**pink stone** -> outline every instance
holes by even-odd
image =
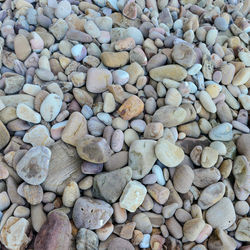
[[[51,137],[55,140],[59,140],[61,137],[63,130],[65,127],[67,123],[67,121],[65,121],[57,123],[52,126],[50,131],[51,135]]]
[[[225,97],[226,98],[224,93],[220,93],[217,97],[213,99],[213,101],[216,105],[218,102],[224,102],[225,101]]]
[[[81,166],[81,169],[82,173],[87,174],[96,174],[102,172],[103,168],[103,163],[100,164],[88,162],[86,161],[84,161]]]
[[[245,133],[249,133],[249,129],[250,130],[248,127],[249,126],[247,126],[242,123],[238,121],[234,121],[236,120],[232,121],[232,123],[233,127]]]
[[[111,34],[107,31],[100,31],[100,36],[97,38],[100,43],[109,43],[111,38],[110,35]]]
[[[211,225],[207,224],[206,223],[203,229],[195,241],[198,243],[202,243],[203,242],[209,237],[212,232],[212,230],[213,230]]]
[[[80,112],[81,110],[81,108],[77,101],[75,99],[73,100],[72,100],[68,107],[68,111],[71,113],[75,111],[76,111]]]
[[[212,76],[213,81],[218,82],[216,83],[220,83],[221,79],[222,79],[222,75],[221,71],[215,71],[213,74],[213,78]]]
[[[248,123],[248,114],[247,110],[243,109],[241,109],[238,114],[237,119],[237,121],[241,122],[242,124],[247,125]]]
[[[137,8],[135,2],[135,0],[128,0],[128,1],[124,7],[123,10],[123,15],[131,19],[135,19],[137,16]]]
[[[30,41],[31,47],[34,52],[41,52],[44,47],[44,42],[42,38],[40,37],[38,33],[34,32],[32,32],[32,34],[33,38]]]

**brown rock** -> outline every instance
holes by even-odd
[[[14,39],[14,48],[16,55],[19,60],[23,61],[28,57],[31,52],[31,48],[29,43],[27,39],[24,35],[20,34],[18,34]]]
[[[119,237],[115,238],[114,238],[110,243],[108,247],[108,250],[116,250],[120,249],[127,250],[133,250],[135,249],[132,244],[128,241],[121,238],[117,238]]]
[[[237,140],[237,149],[239,153],[245,155],[248,160],[249,162],[250,160],[250,149],[249,151],[250,145],[250,134],[242,134]]]
[[[86,135],[85,137],[80,140],[77,141],[77,143],[76,147],[78,155],[83,159],[90,162],[97,163],[103,163],[108,161],[112,153],[112,152],[107,142],[104,138],[96,137],[90,135]]]
[[[103,52],[100,57],[103,64],[108,67],[113,68],[118,68],[123,66],[127,64],[129,60],[129,53],[127,52]]]
[[[129,97],[121,106],[118,110],[118,112],[123,119],[125,120],[129,120],[137,116],[141,113],[142,113],[144,108],[144,104],[140,98],[134,95],[130,97]]]
[[[67,250],[70,248],[71,236],[71,225],[67,215],[62,212],[58,211],[54,211],[48,215],[47,220],[43,226],[41,228],[38,234],[35,239],[34,248],[34,250],[42,250],[46,249],[50,250],[57,249],[63,250]]]

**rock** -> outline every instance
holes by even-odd
[[[20,34],[18,34],[14,39],[14,47],[15,53],[18,59],[22,61],[23,61],[29,56],[31,52],[31,48],[29,43],[27,39],[24,35]]]
[[[174,173],[173,179],[173,183],[176,191],[183,194],[188,192],[190,190],[192,183],[194,179],[194,173],[192,169],[192,168],[187,165],[183,165],[178,167],[177,167]]]
[[[147,124],[147,125],[144,131],[144,135],[143,135],[145,139],[158,139],[162,137],[163,135],[163,124],[159,122],[154,122]]]
[[[141,179],[150,172],[156,160],[157,159],[155,154],[154,149],[156,142],[152,140],[136,140],[130,145],[129,154],[129,165],[132,169],[133,175],[133,179]]]
[[[113,213],[113,208],[107,203],[101,200],[93,199],[86,197],[81,197],[76,200],[73,210],[73,212],[72,217],[75,225],[78,229],[83,227],[90,230],[97,229],[101,228],[109,220]]]
[[[147,234],[148,233],[150,234],[152,231],[152,225],[150,221],[148,216],[144,213],[139,213],[137,214],[132,217],[132,221],[136,223],[136,229],[140,230],[143,234]]]
[[[123,119],[125,120],[129,120],[137,116],[142,112],[143,112],[144,108],[144,104],[141,99],[134,95],[130,97],[119,107],[118,112]]]
[[[197,237],[198,237],[205,225],[205,223],[203,219],[199,218],[196,218],[186,221],[183,227],[183,233],[185,238],[189,241],[195,241]]]
[[[77,140],[82,138],[88,133],[87,126],[87,122],[84,116],[79,112],[73,112],[70,116],[64,129],[63,129],[61,137],[64,142],[74,146],[78,145],[77,144]]]
[[[115,100],[112,94],[110,93],[106,93],[105,97],[104,95],[104,100],[103,111],[107,113],[111,113],[115,110],[116,106]]]
[[[217,151],[211,147],[205,147],[202,152],[201,157],[201,166],[205,168],[209,168],[215,165],[218,159],[218,151]]]
[[[1,120],[0,121],[0,150],[4,148],[8,143],[10,139],[10,135],[7,129]]]
[[[48,175],[46,179],[42,185],[44,190],[54,192],[60,195],[62,195],[64,189],[67,184],[71,181],[79,182],[84,176],[81,171],[81,167],[82,161],[77,154],[76,149],[60,140],[59,140],[50,147],[51,151],[51,158],[50,162]],[[57,156],[60,155],[60,157]]]
[[[166,94],[165,99],[165,104],[168,105],[174,106],[177,107],[181,104],[182,98],[181,94],[180,93],[177,89],[173,88],[169,88]]]
[[[235,238],[240,241],[247,242],[249,242],[250,240],[249,225],[250,227],[250,218],[246,218],[248,217],[244,218],[243,218],[239,220],[238,226],[235,233]]]
[[[64,0],[60,2],[59,3],[56,8],[55,11],[55,15],[58,19],[61,18],[63,19],[70,15],[71,11],[71,5],[69,1],[65,0]]]
[[[104,165],[104,167],[106,171],[110,171],[122,168],[122,167],[127,166],[128,162],[128,152],[126,151],[120,151],[120,152],[113,154],[110,158]]]
[[[201,91],[198,96],[201,103],[205,110],[207,110],[207,111],[212,113],[216,113],[217,109],[216,110],[216,105],[214,103],[212,99],[208,93],[209,92],[203,91]]]
[[[177,81],[181,81],[185,79],[187,75],[187,71],[182,67],[178,65],[173,64],[171,65],[167,65],[155,68],[150,70],[149,73],[151,78],[156,81],[161,81],[166,78],[168,78]]]
[[[249,150],[250,144],[250,134],[242,134],[237,140],[237,151],[241,154],[245,155],[248,160],[249,162],[250,160],[250,154]]]
[[[103,52],[100,57],[101,60],[103,64],[107,67],[114,68],[118,68],[123,66],[127,64],[129,60],[129,56],[128,52],[122,51],[124,52]]]
[[[91,35],[91,37],[95,38],[99,38],[101,33],[100,32],[99,28],[97,26],[94,22],[95,21],[89,20],[85,22],[84,25],[84,29],[86,32],[87,33],[90,35]]]
[[[67,22],[60,18],[58,20],[49,27],[49,30],[54,36],[58,41],[62,40],[66,34],[67,30],[68,30],[68,26]]]
[[[27,236],[29,235],[30,227],[29,221],[23,218],[18,218],[11,216],[10,216],[1,231],[1,243],[8,249],[25,249],[28,245],[31,240],[32,239]]]
[[[47,220],[43,225],[40,230],[35,239],[34,245],[34,249],[41,250],[45,248],[50,249],[48,248],[60,249],[64,250],[69,249],[70,245],[71,237],[71,232],[72,230],[70,222],[67,215],[64,213],[60,211],[54,211],[48,215]]]
[[[127,184],[123,191],[123,192],[120,198],[120,205],[123,209],[124,208],[130,212],[135,212],[137,208],[141,205],[146,195],[147,191],[147,190],[144,185],[137,181],[131,181],[127,183]]]
[[[129,79],[129,75],[126,71],[118,69],[118,70],[113,71],[112,73],[113,79],[115,84],[123,85],[127,83]]]
[[[58,95],[54,94],[49,94],[43,101],[40,108],[40,112],[44,120],[48,122],[53,121],[59,113],[62,105],[62,101],[60,97]]]
[[[212,167],[207,169],[201,168],[194,169],[194,177],[193,184],[198,187],[201,188],[207,187],[208,186],[219,181],[221,177],[220,171],[216,168],[214,167]]]
[[[93,186],[93,193],[94,197],[106,200],[107,202],[112,203],[116,202],[119,198],[122,193],[122,192],[126,185],[131,179],[132,175],[132,171],[130,167],[124,167],[124,168],[112,171],[107,173],[103,173],[99,174],[94,177]],[[109,188],[112,187],[112,189]]]
[[[129,0],[125,5],[123,9],[123,15],[131,19],[135,19],[137,16],[137,7],[134,0]]]
[[[224,230],[230,227],[235,221],[236,217],[234,207],[230,199],[226,197],[224,197],[218,202],[207,210],[206,217],[207,222],[214,228],[219,228]]]
[[[41,186],[39,185],[31,185],[25,184],[22,191],[23,191],[23,194],[28,203],[32,205],[36,205],[41,203],[43,196],[43,191]]]
[[[171,218],[167,219],[165,223],[169,231],[169,232],[174,238],[179,239],[183,237],[183,233],[182,228],[181,226],[175,218],[174,216]]]
[[[4,211],[6,209],[10,206],[10,200],[8,195],[7,192],[4,191],[0,193],[0,211]]]
[[[98,249],[99,241],[97,234],[90,230],[83,228],[81,228],[78,232],[76,238],[76,249],[79,250],[83,249],[87,250]]]
[[[4,92],[7,94],[14,94],[20,91],[22,88],[24,84],[25,80],[23,76],[19,75],[12,75],[14,76],[7,77],[5,80],[5,85]]]
[[[11,176],[9,176],[6,180],[7,192],[10,199],[13,204],[15,203],[19,205],[25,205],[25,200],[18,194],[17,189],[17,183],[15,179]]]
[[[111,150],[107,142],[104,138],[100,138],[89,135],[85,135],[82,139],[77,141],[77,145],[76,146],[78,155],[83,159],[90,162],[97,163],[103,163],[108,161],[111,155]]]
[[[53,144],[54,142],[54,141],[50,136],[50,134],[48,129],[46,126],[42,125],[39,124],[34,126],[26,132],[23,138],[23,141],[27,143],[29,143],[33,146],[49,146]]]
[[[239,86],[244,84],[247,83],[248,79],[249,81],[250,73],[250,69],[249,67],[247,68],[243,68],[235,75],[233,80],[232,83],[235,86]]]
[[[149,185],[147,186],[147,190],[148,192],[154,200],[158,203],[162,205],[166,203],[169,197],[169,193],[170,193],[169,189],[156,183],[155,184]]]
[[[25,121],[37,124],[38,123],[40,123],[41,119],[41,118],[40,114],[36,112],[28,106],[25,104],[19,103],[16,110],[17,117]]]
[[[50,71],[46,69],[40,68],[38,70],[37,68],[35,72],[39,79],[40,79],[44,81],[52,81],[54,78],[54,74]]]
[[[221,17],[217,17],[214,21],[214,24],[217,29],[221,31],[226,31],[228,28],[228,24],[225,18]]]
[[[67,207],[73,207],[76,200],[80,197],[80,193],[79,188],[76,182],[72,181],[68,183],[64,189],[62,199],[63,205]]]
[[[112,84],[112,75],[110,71],[106,69],[90,68],[87,73],[86,87],[89,92],[96,93],[101,93],[107,90],[107,86]]]
[[[186,110],[180,107],[176,107],[169,105],[161,107],[154,113],[152,120],[154,122],[160,122],[162,123],[164,127],[173,127],[182,124],[185,118],[187,113]]]
[[[71,50],[72,55],[77,62],[78,60],[78,62],[84,59],[87,55],[87,50],[85,46],[81,44],[76,44],[78,45],[73,46]]]
[[[216,203],[220,200],[221,200],[225,193],[225,185],[221,182],[217,182],[219,183],[215,183],[208,186],[202,191],[198,200],[198,204],[200,207],[200,208],[204,210],[207,209]]]
[[[109,250],[124,249],[129,250],[134,250],[134,248],[132,244],[127,240],[117,237],[112,240],[111,241],[108,246],[107,250]]]
[[[157,143],[155,147],[155,152],[156,156],[161,163],[168,167],[175,167],[179,165],[184,159],[184,154],[183,149],[177,146],[165,139],[160,139]]]
[[[250,106],[249,104],[250,100],[250,96],[246,94],[240,94],[239,97],[238,96],[240,102],[245,110],[250,110]]]
[[[31,148],[21,159],[17,164],[16,167],[17,174],[26,182],[29,184],[34,185],[38,185],[45,181],[46,178],[48,174],[48,170],[51,156],[51,153],[50,149],[44,146],[38,146]]]
[[[18,206],[15,210],[13,214],[15,217],[22,218],[22,217],[24,218],[28,218],[30,215],[30,209],[26,207],[22,206]]]
[[[229,123],[223,123],[216,126],[209,131],[209,138],[212,140],[217,141],[215,140],[224,141],[228,141],[232,140],[233,136],[232,129],[232,125]]]
[[[4,106],[11,106],[16,107],[19,103],[23,103],[27,105],[32,108],[34,107],[34,97],[26,94],[18,94],[16,95],[0,96],[0,100],[6,105]]]
[[[174,46],[174,47],[171,55],[174,61],[182,66],[186,68],[191,68],[189,67],[193,66],[196,61],[196,54],[194,50],[189,46],[184,43],[179,43]]]
[[[39,232],[44,223],[46,222],[47,218],[47,217],[44,211],[43,210],[43,204],[42,203],[32,206],[31,207],[31,216],[32,226],[36,232]]]
[[[106,241],[107,239],[111,240],[113,236],[109,237],[112,233],[114,230],[114,226],[111,222],[110,220],[109,222],[108,222],[101,228],[96,230],[96,233],[100,241],[103,241],[108,242]]]

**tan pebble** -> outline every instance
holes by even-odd
[[[137,116],[142,112],[143,112],[144,108],[144,104],[141,99],[134,95],[130,97],[121,105],[121,106],[118,110],[118,112],[123,119],[128,120],[129,120]]]
[[[124,139],[126,144],[129,146],[133,143],[132,142],[139,139],[139,137],[136,131],[130,128],[126,130],[125,129],[124,135]]]
[[[170,233],[174,238],[179,239],[183,237],[183,233],[181,225],[179,224],[177,220],[173,217],[168,219],[167,218],[166,222],[165,222],[168,229]]]
[[[207,91],[211,98],[216,98],[218,96],[220,92],[220,88],[218,84],[211,84],[206,87],[206,91]]]
[[[155,184],[149,185],[147,187],[148,192],[152,197],[155,200],[160,204],[164,204],[168,200],[169,194],[169,189],[156,183]]]
[[[119,129],[123,131],[127,129],[128,125],[128,121],[124,119],[120,118],[122,117],[116,117],[118,118],[114,118],[112,121],[112,125],[114,129]]]
[[[110,222],[107,222],[103,227],[96,230],[96,233],[100,241],[104,241],[107,240],[112,233],[114,229],[114,225]]]
[[[119,236],[122,238],[129,240],[132,239],[133,235],[133,232],[135,228],[136,224],[135,222],[128,222],[130,223],[126,223],[125,226],[124,224],[122,228]]]
[[[104,65],[111,68],[116,68],[126,65],[129,60],[129,56],[128,52],[122,51],[124,52],[103,52],[100,57],[101,60]]]
[[[154,122],[147,124],[147,125],[144,131],[144,138],[147,139],[158,139],[162,137],[163,135],[163,124],[159,122]]]
[[[181,104],[182,100],[182,97],[179,91],[175,88],[169,88],[166,94],[165,100],[165,104],[168,105],[176,106],[177,107]]]
[[[232,169],[232,161],[231,159],[227,159],[225,160],[224,160],[220,166],[219,170],[221,174],[224,178],[228,178],[231,173]]]
[[[112,136],[111,141],[111,147],[114,152],[118,152],[121,151],[122,147],[123,147],[124,139],[124,134],[120,129],[116,129],[118,130],[115,130]]]
[[[82,190],[86,190],[92,187],[93,183],[93,176],[88,176],[86,177],[79,182],[79,184],[78,184],[80,189]]]
[[[137,214],[132,217],[132,221],[136,223],[136,229],[140,230],[141,232],[145,234],[148,233],[150,234],[152,231],[152,225],[150,220],[146,213],[139,213]]]
[[[132,244],[136,246],[140,244],[143,239],[143,234],[142,232],[138,230],[134,230],[133,235],[132,241],[131,239]]]
[[[103,111],[107,113],[111,113],[112,112],[115,110],[116,106],[115,100],[112,94],[111,93],[107,93],[106,95],[105,93],[104,100]]]
[[[244,68],[239,71],[235,76],[232,83],[235,86],[237,86],[245,84],[249,80],[250,76],[250,68],[248,67],[249,68]]]
[[[4,148],[8,143],[10,139],[10,135],[7,129],[3,123],[4,122],[0,121],[0,149]]]
[[[207,224],[205,224],[204,228],[202,230],[199,235],[195,240],[197,243],[202,243],[211,235],[213,228],[212,229],[211,225]]]
[[[123,39],[119,40],[116,42],[115,43],[115,50],[118,51],[129,50],[133,49],[136,45],[134,39],[131,37],[130,37]]]
[[[127,219],[127,214],[126,210],[127,209],[121,208],[119,203],[115,203],[113,204],[114,214],[114,218],[117,224],[118,223],[124,223]]]
[[[205,225],[205,224],[204,220],[199,218],[194,218],[196,219],[192,219],[186,222],[185,223],[183,227],[183,233],[185,238],[189,241],[195,241],[195,240],[199,235],[203,229]]]
[[[40,90],[42,91],[39,91],[37,95],[35,96],[34,103],[34,109],[39,112],[40,112],[40,107],[43,101],[49,94],[50,93],[44,90]]]
[[[62,203],[63,201],[64,206],[69,207],[73,207],[74,204],[76,200],[80,197],[80,193],[79,188],[76,182],[72,181],[69,183],[68,183],[64,189],[62,199]]]

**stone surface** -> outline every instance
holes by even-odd
[[[34,248],[40,250],[46,248],[62,249],[63,250],[69,249],[70,245],[71,235],[72,228],[67,215],[60,211],[54,211],[48,215],[47,220],[43,225],[40,230],[35,239]]]
[[[107,203],[101,200],[88,198],[89,197],[81,197],[76,200],[73,210],[72,218],[73,218],[74,223],[77,228],[81,228],[83,227],[90,230],[97,229],[101,228],[109,220],[113,213],[113,208]]]
[[[98,249],[99,241],[98,236],[93,231],[83,228],[81,228],[78,232],[76,238],[76,249],[79,250],[84,249],[89,250],[93,249]]]
[[[95,163],[103,163],[108,161],[111,155],[111,150],[107,142],[104,138],[100,138],[89,135],[85,135],[82,139],[77,141],[77,147],[76,147],[78,155],[83,159],[90,162]]]
[[[10,139],[10,135],[7,129],[3,123],[4,122],[0,121],[0,149],[4,148],[8,143]]]
[[[44,146],[38,146],[31,148],[21,159],[16,166],[16,170],[18,175],[26,182],[32,185],[38,185],[44,182],[48,174],[50,160],[51,156],[51,152],[50,149]]]
[[[127,64],[129,60],[129,56],[128,52],[122,51],[124,52],[103,52],[100,57],[101,60],[103,64],[107,67],[114,68],[118,68]]]
[[[151,140],[136,140],[130,145],[129,154],[129,161],[128,165],[132,168],[132,175],[133,179],[141,179],[150,172],[157,158],[156,157],[154,150],[156,143],[155,141]]]
[[[127,184],[123,191],[123,192],[120,198],[120,205],[123,209],[124,208],[130,212],[135,212],[137,208],[141,205],[144,199],[147,192],[147,190],[144,185],[137,181],[131,181],[127,183]]]
[[[168,167],[175,167],[179,165],[184,159],[184,153],[182,149],[182,148],[179,147],[165,139],[160,139],[155,146],[155,152],[156,156],[161,163]]]

